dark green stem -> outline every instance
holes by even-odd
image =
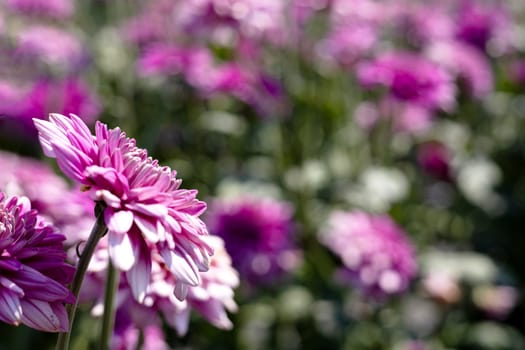
[[[100,349],[109,349],[109,344],[111,336],[113,332],[114,325],[115,319],[115,306],[114,304],[119,282],[119,270],[118,272],[109,260],[108,266],[106,282],[106,286],[104,304],[104,312],[103,316],[101,333],[100,338]]]
[[[78,305],[78,297],[81,286],[92,256],[99,241],[107,232],[107,228],[104,221],[103,212],[104,206],[98,203],[95,209],[96,213],[96,221],[83,251],[79,259],[73,281],[70,289],[75,297],[75,302],[67,307],[69,323],[69,328],[68,332],[59,333],[57,341],[56,350],[67,350],[69,346],[70,337],[76,312]]]

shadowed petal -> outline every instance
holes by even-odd
[[[67,330],[67,321],[61,320],[65,315],[65,312],[57,315],[49,303],[38,300],[21,300],[21,304],[23,309],[22,322],[27,325],[38,330],[52,332],[62,332]]]
[[[22,308],[20,302],[19,295],[8,291],[2,291],[0,294],[0,319],[9,324],[18,325],[21,319],[22,315]]]

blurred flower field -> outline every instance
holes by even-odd
[[[73,280],[73,266],[80,266],[93,226],[106,227],[89,263],[78,297],[79,307],[71,333],[71,350],[98,349],[102,325],[115,323],[108,335],[110,349],[347,349],[366,350],[525,349],[525,234],[520,223],[525,214],[525,4],[520,0],[0,0],[0,348],[1,349],[54,349],[58,332],[66,332],[72,295],[66,288]],[[108,294],[115,291],[115,320],[106,320]]]

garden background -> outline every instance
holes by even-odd
[[[95,220],[81,190],[61,175],[55,162],[42,153],[32,118],[48,119],[49,113],[76,114],[93,129],[96,119],[122,130],[161,164],[176,170],[184,188],[195,189],[208,208],[202,217],[212,235],[220,236],[238,274],[228,271],[235,296],[220,295],[188,305],[180,312],[191,312],[187,329],[175,327],[159,309],[158,318],[141,323],[139,315],[117,314],[114,349],[525,349],[525,235],[521,226],[525,211],[525,4],[520,0],[376,0],[1,0],[0,23],[0,191],[30,197],[34,207],[64,233],[72,261]],[[57,335],[1,324],[0,349],[53,348]],[[73,328],[72,349],[94,349],[99,330],[95,300],[85,298]]]

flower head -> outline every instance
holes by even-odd
[[[116,267],[125,272],[135,298],[140,302],[144,300],[149,282],[154,259],[159,259],[177,280],[178,290],[201,284],[200,271],[207,271],[213,249],[205,239],[208,233],[206,227],[199,217],[206,208],[206,204],[196,199],[197,190],[180,190],[181,180],[176,178],[176,172],[167,167],[159,166],[158,161],[149,157],[146,150],[138,148],[134,139],[128,138],[119,128],[109,129],[102,122],[97,122],[95,136],[91,133],[83,121],[75,115],[68,117],[53,113],[48,121],[34,119],[45,155],[56,158],[59,167],[68,177],[80,184],[93,200],[104,204],[104,219],[108,229],[109,256]]]
[[[337,211],[330,216],[327,227],[321,232],[320,241],[341,258],[345,268],[342,271],[342,276],[349,279],[366,295],[378,297],[400,293],[407,289],[410,281],[416,274],[417,267],[413,248],[401,229],[386,215],[373,215],[363,212],[347,212]]]
[[[448,72],[440,66],[421,56],[407,52],[393,52],[384,54],[372,61],[359,64],[357,68],[357,75],[360,82],[363,86],[368,87],[383,86],[388,88],[390,94],[394,99],[417,105],[432,110],[442,108],[440,109],[449,110],[453,108],[455,104],[455,89],[452,78]]]
[[[254,285],[264,282],[271,282],[288,270],[294,267],[298,257],[297,252],[293,249],[292,236],[292,208],[286,203],[267,198],[262,199],[247,197],[245,198],[218,200],[214,203],[207,218],[207,222],[211,232],[223,238],[228,252],[232,255],[233,265],[239,270],[242,279]]]
[[[62,245],[65,238],[38,216],[36,210],[31,210],[30,201],[24,197],[7,197],[0,192],[0,320],[13,325],[23,324],[39,330],[54,332],[68,330],[68,321],[64,303],[71,303],[75,300],[73,294],[65,287],[72,279],[74,267],[65,263],[66,254]]]

